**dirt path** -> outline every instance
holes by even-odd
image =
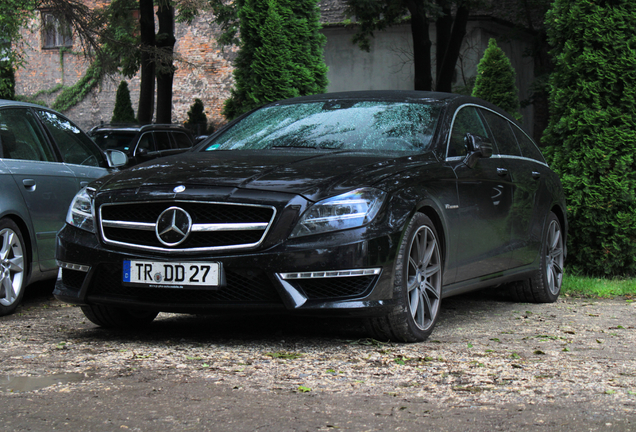
[[[89,323],[78,308],[65,305],[34,289],[18,314],[0,318],[0,411],[3,430],[49,431],[55,429],[80,431],[137,430],[169,431],[204,430],[445,430],[480,431],[503,430],[636,430],[636,303],[626,299],[594,300],[563,298],[555,304],[541,305],[504,302],[479,294],[448,299],[444,302],[441,319],[430,340],[420,344],[381,344],[365,338],[356,322],[308,318],[298,319],[269,317],[215,318],[162,314],[150,329],[137,333],[108,332]]]

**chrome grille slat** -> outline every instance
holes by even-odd
[[[178,253],[248,249],[257,247],[262,242],[270,228],[276,214],[276,207],[251,204],[190,201],[177,200],[171,201],[136,202],[124,203],[110,203],[102,204],[99,209],[100,231],[103,240],[106,244],[148,251],[158,251]],[[182,208],[192,216],[193,222],[187,240],[175,247],[165,246],[151,232],[156,232],[157,219],[163,210],[176,206]],[[148,234],[141,235],[142,231]]]

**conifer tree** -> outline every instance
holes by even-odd
[[[131,101],[130,94],[126,81],[122,81],[118,87],[116,94],[116,100],[111,123],[136,123],[135,113],[134,112]]]
[[[223,114],[230,119],[259,106],[272,101],[303,95],[322,93],[327,89],[327,68],[321,55],[326,38],[320,33],[319,12],[316,0],[237,0],[241,40],[239,52],[235,64],[235,85],[230,98],[226,101]]]
[[[636,41],[634,34],[636,15],[633,0],[592,1],[582,0],[556,0],[547,15],[548,41],[553,47],[552,53],[555,67],[550,79],[550,121],[542,141],[548,145],[546,156],[552,167],[560,174],[567,201],[569,222],[568,265],[572,270],[592,275],[636,275]]]
[[[189,111],[187,112],[188,118],[184,125],[186,127],[198,136],[206,132],[207,126],[207,117],[204,111],[204,105],[201,99],[196,98],[194,104],[191,106]]]
[[[521,117],[518,111],[520,105],[515,80],[516,73],[505,53],[498,47],[495,39],[490,38],[488,47],[478,65],[476,78],[472,96],[478,97],[496,105],[516,118],[520,121]]]

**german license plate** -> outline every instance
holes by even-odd
[[[153,287],[180,288],[218,288],[221,281],[221,267],[219,263],[211,262],[161,262],[130,260],[124,260],[123,265],[123,282],[126,284],[138,284]]]

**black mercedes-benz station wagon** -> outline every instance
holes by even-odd
[[[566,209],[560,179],[550,170],[537,146],[507,113],[482,100],[452,94],[403,91],[375,91],[316,95],[271,103],[239,118],[187,153],[151,162],[96,180],[77,194],[69,210],[65,227],[58,233],[57,259],[62,271],[54,294],[62,301],[80,305],[87,318],[102,327],[134,327],[151,322],[160,311],[189,313],[256,312],[356,315],[365,321],[374,338],[416,342],[426,339],[437,322],[442,298],[476,289],[505,284],[522,301],[554,302],[560,293],[567,231]]]

